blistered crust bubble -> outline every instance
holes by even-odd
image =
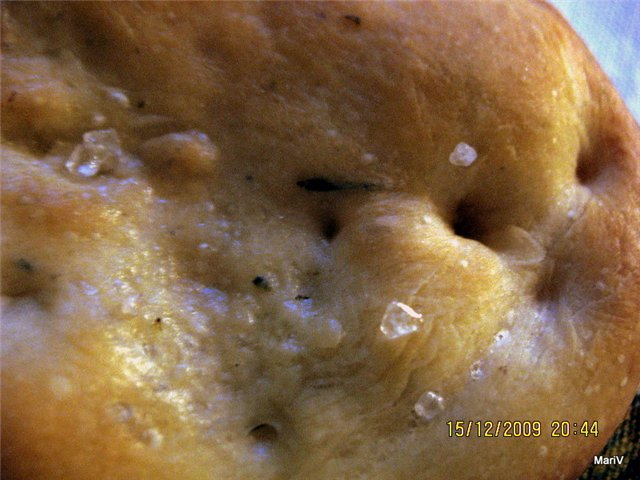
[[[571,478],[585,468],[621,419],[638,384],[640,174],[638,129],[597,65],[557,13],[539,2],[332,3],[296,2],[4,3],[2,9],[2,474],[15,479],[135,478],[232,479]],[[545,428],[539,438],[450,438],[447,420],[538,420]],[[549,422],[598,421],[601,435],[552,440]]]

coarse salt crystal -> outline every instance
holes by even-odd
[[[409,306],[401,302],[393,301],[388,305],[379,328],[384,335],[389,339],[395,339],[415,332],[423,325],[423,315],[417,312]]]
[[[75,147],[69,158],[65,163],[65,167],[69,172],[78,176],[87,178],[95,176],[100,173],[111,172],[118,164],[123,155],[118,135],[115,130],[111,129],[89,131],[83,134],[83,142]]]
[[[463,142],[458,143],[449,157],[449,161],[452,165],[466,167],[470,166],[477,158],[477,153],[475,149],[469,145]]]
[[[107,92],[112,99],[123,107],[128,109],[130,105],[130,101],[127,95],[122,91],[118,89],[112,88],[107,88]]]
[[[413,309],[409,306],[405,304],[400,302],[396,302],[397,306],[400,308],[411,317],[413,318],[420,319],[422,318],[422,314],[418,313]]]
[[[432,391],[427,391],[420,397],[414,406],[414,411],[422,420],[429,421],[431,420],[441,413],[444,409],[444,401],[443,397]]]
[[[484,373],[482,367],[482,362],[480,361],[475,361],[471,366],[470,371],[470,375],[473,380],[476,380],[481,379]]]

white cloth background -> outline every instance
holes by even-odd
[[[638,122],[640,122],[640,0],[550,0],[567,19],[584,40],[614,83]]]

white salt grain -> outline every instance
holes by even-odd
[[[118,89],[112,88],[107,88],[107,92],[110,98],[125,108],[130,108],[130,101],[127,95],[122,91]]]
[[[379,328],[384,335],[389,339],[394,339],[416,332],[423,324],[423,315],[417,312],[409,306],[401,302],[393,301],[388,305]]]
[[[365,153],[361,156],[361,160],[363,164],[369,164],[375,161],[376,160],[376,156],[374,154],[370,153]]]
[[[409,306],[405,304],[400,302],[396,302],[397,306],[400,308],[411,317],[413,318],[420,319],[422,318],[422,314],[418,313],[413,309]]]
[[[429,421],[431,420],[441,413],[444,409],[444,401],[443,397],[432,391],[427,391],[420,397],[414,406],[414,411],[422,420]]]
[[[484,373],[482,369],[482,362],[480,361],[475,361],[471,366],[470,371],[470,375],[473,380],[478,380],[482,377]]]
[[[449,161],[452,165],[466,167],[470,166],[477,158],[477,153],[474,148],[467,144],[463,142],[458,143],[449,157]]]
[[[101,173],[111,172],[119,164],[120,160],[123,156],[119,138],[115,130],[111,129],[90,131],[83,134],[83,142],[75,147],[65,165],[66,169],[71,173],[81,177],[89,178]]]

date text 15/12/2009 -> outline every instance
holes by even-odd
[[[449,437],[465,438],[472,437],[537,437],[546,436],[558,438],[568,438],[580,436],[585,437],[597,437],[599,433],[598,422],[594,421],[571,422],[566,420],[555,420],[550,422],[547,427],[542,421],[530,420],[450,420],[446,422]]]

